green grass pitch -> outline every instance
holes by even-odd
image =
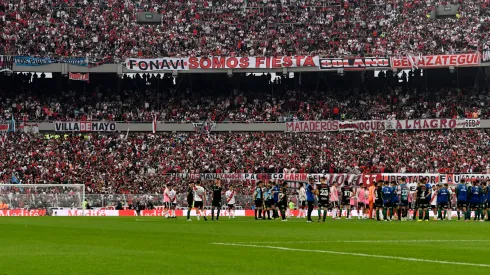
[[[325,223],[307,223],[302,219],[291,219],[287,222],[273,221],[256,221],[250,218],[239,217],[234,220],[224,218],[219,221],[200,221],[186,222],[183,217],[175,220],[151,217],[1,217],[0,222],[0,246],[3,254],[0,259],[0,275],[29,274],[201,274],[342,274],[486,274],[490,274],[490,246],[489,223],[447,221],[413,222],[378,222],[367,220],[329,220]]]

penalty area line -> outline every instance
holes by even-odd
[[[266,241],[262,242],[234,242],[231,244],[296,244],[319,243],[425,243],[448,242],[490,242],[490,240],[337,240],[339,241],[331,240],[320,240],[316,241],[285,241],[279,242],[281,241],[269,242]]]
[[[329,254],[338,255],[353,256],[373,258],[396,260],[415,262],[425,262],[430,263],[445,264],[465,266],[483,267],[490,268],[490,264],[483,264],[460,262],[444,261],[415,258],[405,257],[390,256],[373,254],[360,253],[350,252],[344,252],[325,250],[319,250],[301,249],[284,247],[274,246],[257,245],[247,244],[221,243],[210,243],[214,245],[243,247],[262,248],[289,251],[308,252]]]

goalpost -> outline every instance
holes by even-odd
[[[14,215],[34,213],[37,215],[51,215],[55,209],[81,209],[84,216],[85,212],[84,205],[85,197],[85,188],[84,184],[0,184],[0,205],[2,208],[0,211],[11,211]]]

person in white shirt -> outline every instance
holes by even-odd
[[[172,218],[176,218],[176,212],[177,198],[176,196],[177,194],[172,185],[168,194],[170,201],[170,217]]]
[[[298,205],[299,209],[298,213],[297,218],[305,218],[306,214],[306,208],[305,210],[306,204],[306,191],[304,187],[303,183],[299,183],[300,187],[298,197],[299,195],[299,201]]]
[[[200,216],[204,216],[203,217],[206,222],[207,220],[205,214],[203,215],[203,206],[204,202],[206,199],[206,195],[205,190],[201,185],[199,181],[195,184],[194,191],[194,206],[196,210],[197,219],[200,220]]]
[[[228,210],[229,214],[229,218],[235,218],[235,205],[234,207],[235,201],[235,192],[233,188],[230,184],[229,189],[225,194],[227,202]]]

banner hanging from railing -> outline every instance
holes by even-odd
[[[376,69],[391,69],[390,62],[390,58],[386,57],[353,57],[351,58],[319,58],[319,68],[322,70],[340,69],[349,70],[365,70],[369,68]]]
[[[393,69],[410,69],[414,68],[418,69],[433,68],[444,68],[466,66],[472,66],[479,65],[481,59],[480,53],[472,53],[468,54],[456,54],[438,55],[418,56],[416,55],[399,57],[395,56],[391,57],[391,65]]]
[[[71,80],[82,81],[89,81],[89,73],[71,73],[70,71],[69,75],[69,79]]]
[[[336,183],[340,185],[347,183],[350,185],[364,185],[368,186],[379,181],[399,182],[403,177],[407,183],[413,185],[425,179],[427,183],[434,184],[440,183],[459,184],[463,178],[467,182],[473,182],[474,180],[485,181],[490,181],[490,174],[467,174],[457,173],[451,174],[429,173],[371,173],[367,174],[331,173],[177,173],[168,175],[177,178],[191,181],[195,180],[204,181],[211,181],[216,179],[220,179],[226,181],[248,181],[252,182],[265,181],[277,181],[297,183],[300,182],[308,182],[309,178],[313,178],[314,182],[318,184],[323,181],[330,185]],[[290,184],[289,187],[298,187],[294,184]]]
[[[47,65],[55,63],[64,63],[78,66],[87,67],[88,65],[87,58],[83,57],[41,57],[21,56],[14,56],[14,62],[16,66],[38,66]]]
[[[133,71],[143,71],[148,72],[165,70],[174,71],[196,69],[254,69],[258,68],[265,69],[282,68],[305,67],[319,67],[319,56],[281,56],[279,57],[203,57],[173,58],[165,57],[161,58],[145,59],[126,58],[125,67]]]
[[[416,120],[382,120],[360,121],[307,121],[285,122],[286,132],[321,132],[344,131],[358,131],[371,132],[391,130],[423,130],[446,129],[469,128],[480,128],[480,119],[420,119]]]
[[[0,72],[9,71],[11,72],[13,70],[13,66],[14,60],[13,56],[0,55]]]
[[[482,63],[490,63],[490,49],[488,50],[484,50],[482,53]]]
[[[55,122],[55,131],[58,132],[112,132],[116,131],[117,127],[115,122],[106,122],[86,121],[82,121],[78,122]]]

